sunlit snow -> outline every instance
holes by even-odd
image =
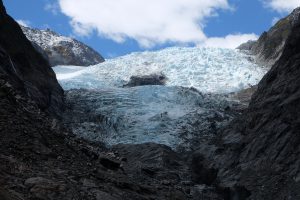
[[[114,59],[107,60],[106,62],[86,68],[63,66],[54,68],[57,74],[58,79],[65,89],[80,88],[93,89],[107,87],[120,87],[128,82],[131,76],[136,75],[147,75],[162,72],[168,79],[167,86],[174,86],[193,87],[202,92],[221,93],[233,92],[238,90],[247,88],[251,85],[257,84],[267,70],[249,61],[248,55],[243,54],[236,50],[212,48],[169,48],[161,51],[135,53]]]

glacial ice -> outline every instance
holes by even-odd
[[[104,63],[89,67],[71,66],[59,66],[54,68],[58,80],[66,91],[67,103],[72,109],[66,116],[66,120],[71,126],[75,134],[94,141],[100,141],[110,145],[121,143],[131,143],[136,144],[148,142],[154,142],[167,145],[173,148],[192,148],[202,137],[214,134],[215,130],[227,124],[234,116],[225,110],[235,103],[227,99],[226,94],[247,88],[251,85],[256,85],[266,72],[266,69],[249,61],[249,56],[236,50],[209,48],[191,48],[175,47],[159,51],[135,53],[117,58],[108,60]],[[148,75],[154,73],[163,73],[168,79],[165,86],[143,86],[128,88],[121,87],[129,81],[131,76]]]
[[[213,95],[204,95],[193,89],[178,87],[152,86],[141,86],[143,87],[123,88],[106,88],[94,90],[71,90],[66,92],[67,103],[72,109],[66,116],[66,121],[72,128],[75,134],[90,140],[103,142],[108,145],[112,145],[121,143],[126,144],[137,144],[149,142],[153,142],[167,145],[173,148],[188,148],[192,147],[191,140],[199,141],[196,138],[213,134],[214,128],[218,128],[229,122],[233,117],[229,114],[223,114],[224,110],[233,103],[227,101],[223,96]]]
[[[131,76],[148,75],[155,73],[163,73],[168,78],[167,82],[167,86],[172,86],[193,87],[204,93],[224,93],[233,92],[247,88],[258,83],[266,72],[266,69],[249,61],[249,56],[242,53],[237,50],[214,48],[204,48],[172,47],[160,51],[146,52],[140,52],[113,59],[109,59],[103,63],[85,68],[76,66],[59,66],[54,68],[58,79],[62,85],[66,90],[74,88],[80,88],[93,89],[107,87],[120,87],[128,82]]]

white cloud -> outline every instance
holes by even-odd
[[[243,43],[244,43],[250,40],[257,40],[258,38],[258,36],[257,35],[253,33],[254,34],[236,34],[228,35],[225,37],[217,37],[207,38],[204,42],[199,44],[198,46],[211,47],[215,47],[228,48],[232,49],[236,48]]]
[[[19,19],[20,20],[16,20],[18,24],[19,24],[25,27],[29,27],[31,24],[31,22],[27,20],[23,20]]]
[[[273,9],[278,12],[283,13],[291,12],[294,9],[300,6],[300,0],[264,0],[264,3],[269,7]]]
[[[89,36],[93,31],[93,27],[89,25],[82,24],[73,20],[71,22],[70,20],[70,25],[71,25],[75,34],[81,36]]]
[[[66,15],[70,17],[70,21],[75,33],[85,36],[95,31],[100,35],[118,42],[123,42],[128,38],[136,40],[142,47],[151,47],[158,44],[162,44],[167,42],[186,43],[200,43],[208,39],[203,30],[207,17],[217,16],[217,9],[231,9],[227,0],[76,0],[58,0],[61,11]],[[207,41],[213,41],[213,38]]]
[[[44,8],[45,10],[50,12],[54,15],[57,15],[59,12],[59,6],[57,2],[53,3],[47,3]]]

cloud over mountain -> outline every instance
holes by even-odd
[[[278,12],[285,13],[290,12],[297,7],[299,7],[300,5],[300,1],[298,0],[264,0],[264,3],[269,7],[277,11]]]
[[[219,47],[232,49],[236,48],[241,44],[250,40],[257,40],[258,38],[258,36],[256,34],[252,33],[253,34],[231,34],[224,37],[214,37],[208,38],[203,42],[198,45],[198,46],[211,47]]]

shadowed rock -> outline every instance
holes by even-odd
[[[54,114],[59,114],[63,106],[63,91],[57,81],[54,73],[48,63],[41,54],[37,52],[30,42],[23,33],[19,25],[7,14],[1,1],[0,3],[0,74],[0,78],[5,80],[25,96],[27,96],[34,100],[42,110],[47,110]]]
[[[222,134],[206,144],[202,144],[194,156],[196,157],[200,155],[206,158],[201,161],[207,166],[215,168],[219,170],[217,180],[224,186],[230,188],[233,193],[235,187],[244,187],[248,192],[242,192],[242,196],[247,193],[251,193],[250,199],[265,200],[300,199],[300,156],[300,92],[300,16],[293,21],[293,27],[286,41],[280,58],[262,80],[258,85],[257,91],[253,95],[248,109],[225,129]]]
[[[123,86],[126,87],[132,87],[148,85],[165,85],[166,81],[167,81],[167,77],[163,74],[152,74],[150,75],[138,76],[134,76],[130,77],[130,81],[125,85]]]

